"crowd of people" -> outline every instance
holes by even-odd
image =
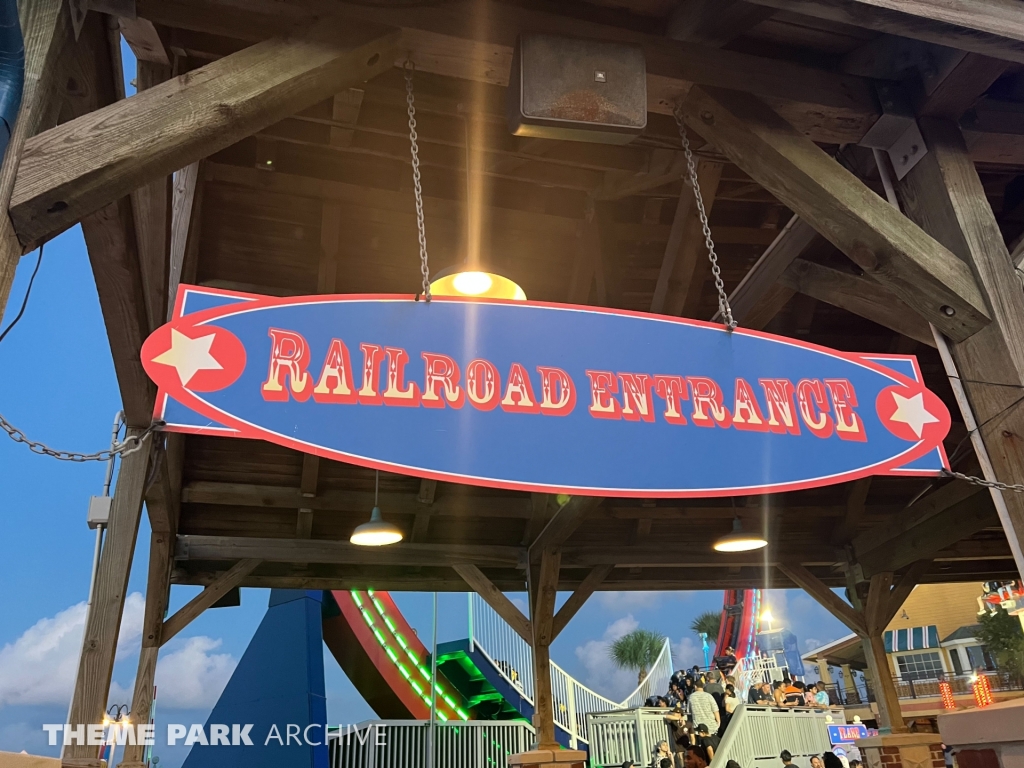
[[[862,763],[858,760],[847,760],[838,756],[829,750],[821,755],[811,755],[809,759],[811,768],[861,768]],[[677,768],[678,763],[674,761],[675,757],[670,751],[667,741],[662,741],[657,745],[653,760],[650,764],[651,768]],[[686,754],[685,761],[681,764],[687,768],[706,768],[709,761],[704,759],[697,751],[691,751]],[[793,762],[793,756],[790,751],[784,750],[778,755],[785,768],[796,768]],[[728,760],[724,768],[742,768],[736,760]],[[622,764],[622,768],[643,768],[633,762],[627,760]]]
[[[716,667],[705,672],[696,666],[689,670],[679,670],[671,676],[668,693],[647,699],[647,706],[666,710],[665,719],[670,728],[671,738],[658,744],[650,764],[653,768],[703,768],[711,762],[737,707],[742,703],[737,692],[737,681],[732,675],[737,663],[734,649],[728,648],[723,655],[716,658]],[[829,696],[822,683],[809,683],[793,680],[787,676],[782,680],[751,686],[744,702],[749,705],[785,708],[829,706]],[[813,768],[846,768],[835,754],[826,753],[838,761],[838,767],[817,757],[818,763],[811,762]],[[740,768],[730,760],[726,768]]]

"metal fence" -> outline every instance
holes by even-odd
[[[672,741],[671,731],[665,718],[666,710],[654,708],[639,708],[626,711],[597,712],[588,714],[589,751],[592,768],[607,766],[619,766],[628,760],[641,765],[649,765],[656,745],[663,740]]]
[[[827,725],[845,723],[845,715],[841,709],[779,709],[742,705],[736,710],[709,768],[723,768],[729,760],[735,760],[742,766],[756,766],[760,768],[779,768],[783,765],[779,755],[783,749],[790,750],[797,765],[809,767],[811,755],[819,755],[831,749]]]
[[[426,765],[429,725],[428,721],[373,720],[362,723],[355,727],[328,734],[330,768],[413,768]],[[489,766],[507,766],[507,756],[527,751],[534,740],[534,728],[525,721],[471,721],[455,723],[436,723],[435,765],[444,768],[485,768]]]
[[[735,712],[709,768],[723,768],[729,760],[735,760],[742,766],[756,766],[760,768],[781,768],[782,764],[778,756],[784,748],[791,752],[797,765],[809,768],[811,755],[819,755],[831,748],[826,725],[846,723],[842,710],[808,709],[778,709],[741,705]],[[592,768],[621,765],[627,759],[641,765],[649,765],[657,742],[671,739],[671,733],[665,719],[666,711],[662,708],[590,714],[590,758]]]
[[[551,662],[551,679],[556,721],[569,735],[571,748],[577,746],[579,742],[589,742],[587,715],[591,713],[638,707],[644,703],[649,696],[666,692],[673,671],[670,646],[667,639],[661,652],[644,681],[622,702],[616,702],[595,692],[573,678],[555,663]],[[532,705],[534,698],[534,678],[531,646],[524,640],[476,593],[469,593],[470,649],[478,651],[488,658],[503,677],[520,691]]]

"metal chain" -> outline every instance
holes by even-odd
[[[714,282],[718,295],[720,312],[725,321],[726,328],[731,332],[738,325],[733,316],[723,282],[706,210],[699,185],[695,161],[686,132],[682,115],[681,108],[677,106],[674,113],[686,159],[689,179],[692,187],[702,227]]]
[[[415,72],[415,64],[408,58],[403,65],[406,87],[406,94],[411,158],[413,177],[418,236],[420,263],[420,269],[422,277],[422,291],[425,301],[429,302],[431,298],[427,247],[424,216],[418,141],[415,102],[413,87],[413,76]]]
[[[959,479],[978,486],[1017,493],[1024,493],[1024,485],[1020,484],[1008,484],[997,481],[992,481],[950,470],[944,470],[940,473],[946,477]]]
[[[90,454],[86,454],[57,450],[51,448],[45,444],[28,439],[25,434],[8,422],[4,417],[0,414],[0,427],[10,438],[16,442],[25,444],[31,452],[41,455],[49,456],[62,461],[80,462],[96,461],[105,462],[110,460],[116,455],[125,456],[139,450],[150,436],[163,426],[163,422],[155,421],[139,435],[127,437],[124,441],[115,444],[112,448]]]

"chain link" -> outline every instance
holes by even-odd
[[[942,476],[963,480],[971,484],[1003,491],[1008,491],[1018,493],[1024,493],[1024,485],[1020,484],[1008,484],[997,481],[992,481],[950,470],[942,470]]]
[[[711,232],[705,206],[700,189],[695,160],[690,145],[682,115],[681,108],[677,106],[673,113],[676,120],[687,164],[689,180],[692,187],[702,227],[714,282],[718,295],[720,312],[725,321],[726,328],[730,331],[736,328],[738,324],[734,319],[722,278],[714,243]]]
[[[140,449],[148,438],[163,426],[163,422],[154,422],[145,430],[141,434],[127,437],[124,441],[115,444],[112,448],[94,453],[88,454],[56,450],[42,443],[28,439],[25,434],[8,422],[4,417],[0,414],[0,427],[15,442],[24,444],[34,453],[51,457],[59,460],[79,463],[91,461],[107,462],[117,455],[124,457]]]
[[[408,58],[403,65],[406,87],[406,94],[411,158],[413,177],[418,236],[420,263],[420,269],[422,277],[422,291],[425,301],[429,302],[431,298],[428,259],[421,180],[415,101],[413,86],[413,76],[415,72],[415,64]]]

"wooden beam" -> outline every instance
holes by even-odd
[[[963,53],[959,61],[942,80],[926,91],[917,108],[918,115],[957,120],[974,105],[1006,70],[1008,66],[1006,61],[975,53]]]
[[[302,469],[300,483],[300,492],[303,497],[310,498],[316,497],[318,493],[318,482],[320,463],[319,457],[311,454],[303,454],[302,459]]]
[[[975,166],[969,157],[961,130],[951,121],[923,117],[919,122],[929,152],[896,187],[907,215],[972,267],[990,308],[993,323],[975,336],[952,345],[951,350],[965,394],[969,400],[996,477],[1005,482],[1024,483],[1024,454],[1017,447],[1024,434],[1024,411],[1017,407],[1020,389],[1024,387],[1024,299],[1010,257]],[[994,500],[1019,568],[1024,569],[1024,501],[1018,493],[1007,493]]]
[[[833,544],[841,545],[849,542],[856,534],[865,510],[866,499],[869,493],[873,478],[869,476],[849,483],[849,491],[846,504],[846,513],[841,524],[834,529],[832,539]]]
[[[1015,4],[999,0],[969,0],[953,3],[942,0],[749,0],[754,3],[813,17],[908,37],[1024,64],[1024,20]]]
[[[677,99],[694,83],[749,90],[778,105],[780,112],[816,140],[828,142],[858,141],[880,114],[868,81],[800,65],[702,46],[586,19],[502,3],[488,3],[484,14],[469,0],[432,7],[405,7],[401,9],[348,5],[338,10],[347,18],[402,26],[402,48],[393,62],[399,67],[408,55],[420,71],[507,86],[513,45],[519,34],[535,30],[581,37],[639,43],[644,49],[647,66],[648,111],[670,115]],[[325,8],[316,0],[289,3],[287,15],[245,10],[227,0],[183,0],[174,4],[158,0],[138,0],[138,15],[166,25],[257,41],[310,21]]]
[[[686,160],[682,151],[658,148],[651,151],[648,168],[636,174],[623,171],[607,171],[602,185],[596,193],[598,199],[608,201],[617,200],[676,182],[687,174]]]
[[[314,497],[304,497],[298,488],[279,486],[203,481],[192,481],[181,490],[183,502],[194,503],[293,509],[303,507],[318,510],[351,511],[365,514],[365,510],[373,506],[374,494],[370,492],[323,490]],[[483,498],[456,494],[446,494],[432,504],[432,514],[451,516],[475,515],[480,516],[531,518],[531,502],[527,499],[508,496]],[[414,515],[421,510],[423,505],[418,495],[386,492],[379,495],[380,506],[394,513]]]
[[[130,192],[130,196],[148,320],[150,332],[164,324],[168,317],[172,214],[172,175],[155,177]],[[139,59],[137,63],[137,89],[140,93],[168,80],[171,75],[170,66]]]
[[[591,512],[599,506],[603,500],[599,497],[585,496],[573,496],[558,509],[538,536],[530,545],[530,551],[538,556],[546,549],[552,549],[561,546]]]
[[[984,529],[998,524],[998,516],[988,495],[984,493],[976,493],[927,518],[926,522],[907,528],[894,537],[868,549],[864,543],[864,533],[855,541],[854,550],[857,561],[861,566],[866,578],[882,572],[900,569],[919,560],[933,557],[942,550]],[[861,543],[861,549],[857,549],[857,542]],[[897,525],[903,528],[901,520]]]
[[[673,39],[706,45],[711,47],[720,48],[772,16],[775,9],[755,5],[741,0],[682,0],[670,14],[667,26],[667,36]]]
[[[143,61],[165,66],[170,66],[172,62],[168,52],[158,32],[152,22],[146,19],[137,17],[131,18],[122,17],[118,18],[118,24],[121,36],[125,39],[138,61]]]
[[[165,621],[164,620],[160,634],[161,645],[165,644],[195,619],[235,587],[258,567],[261,561],[257,559],[244,559],[237,562],[217,579]]]
[[[173,308],[179,284],[194,281],[198,248],[201,194],[200,163],[196,162],[188,165],[173,175],[172,206],[168,287],[168,319]]]
[[[551,633],[552,641],[556,638],[601,584],[613,570],[613,566],[606,565],[593,567],[581,583],[554,616]]]
[[[962,261],[894,209],[855,176],[757,99],[739,92],[693,88],[682,106],[687,123],[731,158],[744,171],[773,194],[859,265],[862,269],[949,336],[960,341],[978,331],[991,320],[974,276]]]
[[[852,607],[846,603],[804,566],[793,563],[778,563],[777,568],[792,581],[809,594],[838,619],[856,633],[862,637],[867,635],[867,630],[863,616]]]
[[[538,750],[558,749],[555,733],[554,699],[551,683],[549,646],[554,637],[553,623],[560,566],[560,552],[555,548],[546,548],[542,551],[536,582],[531,578],[529,585],[532,609],[531,618],[533,633],[534,691],[534,709],[533,724],[537,733]]]
[[[930,569],[932,564],[930,560],[922,560],[914,563],[895,584],[889,595],[883,618],[883,628],[888,625],[900,610],[908,597]]]
[[[152,418],[155,387],[145,372],[141,360],[141,347],[150,332],[143,280],[138,254],[133,210],[130,198],[124,197],[87,216],[81,224],[99,296],[100,306],[110,345],[126,420],[130,426],[147,427]]]
[[[22,243],[30,244],[49,236],[152,179],[165,176],[258,131],[343,89],[360,83],[389,68],[396,54],[397,32],[373,24],[339,24],[329,19],[293,37],[269,39],[162,84],[47,131],[27,143],[12,197],[11,214]],[[117,126],[130,126],[131,130],[113,130]]]
[[[797,216],[793,216],[762,254],[729,296],[730,305],[735,319],[741,325],[745,325],[791,263],[809,249],[820,237],[812,227]],[[713,319],[720,322],[720,314],[716,314]]]
[[[531,511],[526,525],[521,543],[525,546],[529,547],[545,527],[549,519],[549,507],[554,498],[551,494],[531,493]]]
[[[851,545],[856,553],[858,549],[863,552],[885,545],[908,531],[927,524],[943,511],[982,492],[982,488],[960,481],[954,481],[945,484],[920,498],[907,508],[903,510],[893,519],[878,525],[854,537]]]
[[[531,622],[480,570],[477,566],[467,563],[453,566],[454,569],[464,581],[492,607],[527,644],[533,644],[533,628]]]
[[[55,123],[57,119],[54,95],[61,92],[58,83],[61,51],[71,38],[71,25],[69,12],[60,0],[39,0],[22,4],[21,25],[23,38],[25,66],[21,105],[0,165],[0,211],[6,211],[14,189],[16,175],[26,139]],[[3,316],[16,269],[23,251],[10,218],[4,214],[0,218],[0,317]]]
[[[790,289],[850,312],[929,346],[936,346],[927,322],[903,302],[879,283],[867,277],[831,268],[798,258],[791,263],[780,277],[780,283]]]
[[[683,188],[678,201],[669,238],[660,270],[652,303],[652,312],[664,313],[674,316],[694,316],[698,307],[705,277],[709,269],[709,265],[703,231],[689,178],[683,179]],[[698,183],[707,213],[710,217],[724,165],[701,158],[697,160]]]
[[[179,535],[176,560],[236,561],[243,559],[254,559],[272,563],[322,563],[368,565],[451,566],[469,563],[492,567],[516,567],[521,564],[523,551],[516,547],[491,545],[439,545],[400,543],[375,552],[344,541],[311,540],[190,535]]]
[[[415,512],[413,527],[410,541],[414,543],[423,543],[428,536],[430,520],[437,487],[437,480],[421,479],[420,488],[417,500],[424,507]]]
[[[150,461],[150,445],[124,457],[119,470],[106,536],[96,578],[93,601],[87,618],[84,641],[69,716],[74,723],[100,723],[106,708],[118,637],[141,515],[144,489]],[[64,756],[71,758],[95,757],[95,747],[82,744],[73,744],[65,747]],[[139,435],[141,430],[129,428],[127,435]]]
[[[161,632],[169,598],[171,569],[174,544],[174,535],[154,532],[151,536],[149,567],[141,648],[131,705],[131,712],[151,712],[154,691],[154,682],[159,650],[161,644]],[[145,745],[125,745],[122,764],[141,763],[144,755]]]
[[[864,608],[864,619],[869,635],[881,635],[888,621],[887,611],[894,574],[889,571],[876,573],[870,577],[867,599]]]
[[[588,199],[586,217],[577,225],[576,251],[573,262],[573,266],[567,302],[577,304],[588,304],[597,269],[602,259],[602,241],[600,224],[596,219],[596,209],[593,199]]]

